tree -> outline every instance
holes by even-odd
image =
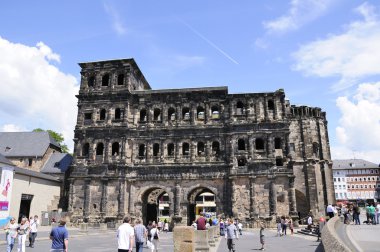
[[[62,153],[69,153],[69,150],[66,144],[62,143],[64,142],[64,138],[62,134],[60,133],[58,133],[52,130],[44,130],[40,128],[36,128],[38,129],[34,129],[33,132],[48,132],[51,137],[60,145]]]

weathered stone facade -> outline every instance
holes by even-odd
[[[283,90],[266,93],[228,94],[228,87],[215,87],[163,90],[152,90],[133,59],[125,59],[97,62],[81,63],[81,85],[78,97],[78,115],[75,133],[74,163],[70,179],[70,191],[69,210],[74,218],[82,218],[91,221],[105,221],[121,218],[126,214],[145,219],[158,197],[164,193],[168,193],[170,204],[170,216],[175,220],[187,225],[194,217],[195,197],[205,191],[215,194],[217,213],[237,217],[247,222],[263,218],[269,220],[281,215],[304,216],[311,210],[314,214],[322,213],[327,202],[334,202],[330,150],[327,129],[326,114],[319,108],[293,106],[287,101]]]

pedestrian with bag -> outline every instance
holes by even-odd
[[[136,248],[136,252],[143,252],[143,245],[145,240],[147,236],[147,231],[146,227],[142,224],[142,222],[140,218],[137,218],[135,222],[134,230],[135,234],[135,240]]]
[[[159,235],[159,231],[155,223],[154,225],[153,223],[152,228],[150,231],[151,239],[150,241],[152,245],[151,250],[152,252],[157,251],[158,251]]]
[[[15,221],[15,218],[11,217],[9,222],[4,229],[5,229],[6,234],[7,248],[7,252],[11,252],[14,246],[16,237],[17,237],[17,231],[18,225]]]

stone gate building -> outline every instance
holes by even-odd
[[[69,210],[73,219],[83,219],[91,222],[121,219],[126,214],[143,218],[144,222],[157,216],[156,209],[157,199],[164,194],[169,198],[169,214],[173,221],[189,224],[195,217],[194,210],[196,196],[204,192],[214,193],[217,213],[239,218],[245,222],[252,222],[261,218],[269,220],[281,215],[304,216],[311,210],[316,215],[324,212],[325,204],[335,202],[332,178],[332,166],[327,128],[326,113],[319,108],[292,105],[285,98],[284,90],[280,89],[274,92],[260,93],[229,94],[227,87],[214,87],[160,90],[153,91],[133,59],[116,60],[81,63],[81,84],[78,99],[78,115],[75,130],[74,162],[70,178]]]

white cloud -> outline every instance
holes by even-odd
[[[4,131],[9,131],[32,130],[36,128],[50,129],[63,134],[66,144],[72,149],[73,130],[75,126],[77,109],[76,105],[77,101],[75,96],[78,92],[77,80],[74,76],[61,72],[57,66],[53,65],[53,61],[59,62],[60,56],[53,52],[48,46],[41,42],[34,47],[13,43],[0,37],[0,71],[1,81],[0,104],[0,128]]]
[[[23,132],[28,130],[22,126],[11,124],[5,124],[0,127],[0,131],[5,132]]]
[[[106,12],[110,17],[112,22],[112,27],[114,30],[118,35],[122,35],[126,34],[127,30],[117,10],[112,6],[108,4],[104,3],[104,8]]]
[[[342,115],[339,121],[339,125],[336,129],[336,135],[341,146],[333,148],[337,151],[334,155],[340,158],[350,158],[354,155],[358,158],[367,159],[374,162],[379,162],[380,158],[380,82],[375,83],[366,83],[359,85],[358,89],[353,97],[344,96],[337,98],[336,103]],[[344,155],[348,155],[350,156],[342,157]]]
[[[290,0],[290,7],[286,14],[277,18],[273,20],[262,23],[269,33],[283,33],[296,30],[308,23],[316,19],[325,13],[333,3],[333,0]]]
[[[352,86],[363,77],[371,76],[380,74],[380,21],[375,11],[375,8],[367,3],[363,3],[356,10],[364,19],[356,21],[349,24],[344,32],[340,34],[331,35],[323,40],[318,40],[302,46],[294,55],[296,62],[294,69],[303,72],[307,75],[311,75],[321,77],[337,77],[341,79],[332,87],[333,91],[338,91]]]

